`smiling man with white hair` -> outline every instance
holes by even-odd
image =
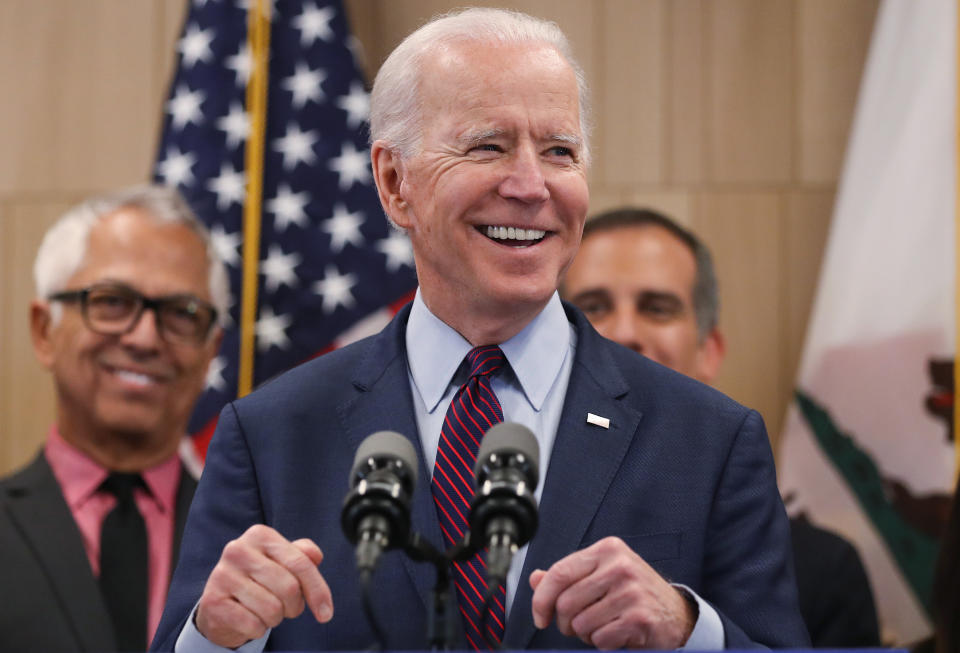
[[[35,261],[36,297],[30,305],[30,326],[36,357],[51,372],[56,392],[56,415],[42,451],[29,466],[0,482],[0,587],[0,649],[21,651],[144,650],[159,622],[188,507],[196,486],[176,455],[194,404],[204,386],[207,366],[219,347],[221,335],[216,316],[225,314],[228,288],[225,271],[210,244],[207,232],[175,190],[145,185],[92,198],[66,213],[45,235]]]
[[[354,453],[367,435],[384,429],[402,433],[420,461],[420,477],[410,503],[413,528],[440,550],[453,546],[465,533],[476,451],[488,425],[517,421],[535,434],[540,450],[539,532],[516,554],[503,584],[487,582],[482,554],[453,565],[450,606],[459,648],[704,648],[805,645],[807,641],[797,610],[785,513],[777,492],[770,448],[760,417],[716,392],[600,337],[578,310],[561,303],[556,290],[578,247],[589,202],[587,85],[562,32],[552,23],[502,9],[468,9],[436,18],[400,43],[381,68],[371,96],[372,166],[382,205],[390,220],[410,236],[420,286],[416,297],[382,333],[307,363],[224,409],[211,445],[167,608],[153,648],[178,651],[343,650],[367,648],[375,638],[364,607],[378,618],[388,649],[427,649],[427,623],[433,618],[432,569],[393,553],[383,556],[368,593],[358,580],[353,547],[340,530],[340,514]]]

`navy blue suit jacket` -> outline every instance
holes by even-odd
[[[564,305],[578,337],[575,361],[542,495],[539,531],[532,540],[506,628],[504,648],[583,648],[583,642],[563,636],[553,625],[539,632],[532,623],[528,574],[607,536],[619,536],[669,581],[688,585],[719,611],[729,647],[804,647],[808,641],[797,605],[788,523],[775,482],[774,463],[761,417],[720,393],[600,337],[577,309]],[[406,307],[382,333],[299,366],[223,410],[189,517],[182,552],[153,648],[170,651],[225,544],[258,522],[270,525],[290,540],[306,537],[314,539],[326,555],[320,569],[331,588],[336,613],[329,624],[318,624],[308,612],[273,629],[267,647],[277,650],[341,650],[366,648],[374,641],[362,611],[352,548],[340,530],[339,518],[355,450],[367,435],[386,428],[406,435],[420,454],[420,475],[412,506],[412,527],[438,546],[442,541],[417,432],[405,353]],[[374,577],[376,611],[392,649],[425,649],[426,614],[434,570],[395,551],[385,554]],[[587,412],[610,418],[609,430],[586,422]]]

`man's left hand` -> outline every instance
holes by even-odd
[[[535,626],[545,628],[555,617],[559,631],[568,636],[576,636],[589,645],[602,649],[633,648],[674,649],[684,645],[692,632],[696,619],[695,610],[679,590],[672,586],[619,538],[609,537],[563,558],[546,570],[535,570],[529,578],[533,589],[532,610]]]

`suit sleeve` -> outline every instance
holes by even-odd
[[[759,645],[774,648],[803,648],[809,646],[809,640],[798,606],[788,521],[776,483],[775,468],[767,434],[761,416],[755,411],[748,411],[733,441],[719,481],[710,515],[703,575],[703,596],[716,608],[723,623],[726,648],[751,648]]]
[[[241,535],[251,526],[264,521],[257,477],[248,445],[233,404],[228,404],[221,413],[208,453],[205,468],[191,506],[180,550],[180,557],[171,584],[163,616],[151,648],[155,651],[173,651],[177,638],[193,608],[198,601],[209,575],[219,559],[224,546]]]

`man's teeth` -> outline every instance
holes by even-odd
[[[488,226],[486,229],[486,235],[491,238],[498,239],[504,239],[525,241],[530,240],[539,240],[543,238],[546,232],[542,230],[497,226]]]
[[[152,377],[142,374],[126,370],[116,370],[115,374],[122,379],[131,383],[142,386],[146,386],[155,383],[154,379]]]

